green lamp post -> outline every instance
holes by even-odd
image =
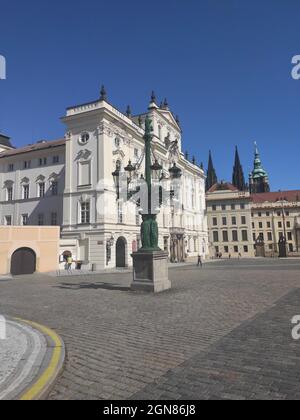
[[[153,292],[159,292],[171,288],[171,283],[168,277],[168,254],[160,249],[158,245],[159,234],[157,220],[157,214],[153,214],[152,209],[152,197],[153,189],[152,180],[159,181],[163,178],[161,174],[163,168],[159,163],[156,158],[153,164],[151,160],[152,154],[152,150],[151,145],[153,136],[152,122],[147,114],[145,121],[145,132],[144,136],[145,148],[145,180],[147,184],[148,196],[148,212],[142,215],[141,235],[142,247],[136,252],[132,254],[133,262],[133,281],[131,286],[132,290],[141,290]],[[181,170],[174,165],[170,170],[170,177],[181,177]],[[125,169],[128,173],[132,174],[132,167],[131,162]]]

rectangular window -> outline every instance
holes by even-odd
[[[247,253],[248,253],[248,246],[244,246],[244,252]]]
[[[7,201],[9,201],[9,202],[13,200],[13,189],[12,187],[8,187],[7,190]]]
[[[246,225],[246,216],[243,216],[242,215],[241,220],[242,225]]]
[[[23,185],[23,199],[29,199],[29,185]]]
[[[290,228],[291,226],[291,222],[289,220],[287,223],[287,228]]]
[[[224,217],[223,216],[222,221],[223,226],[226,226],[227,224],[227,219],[228,218]]]
[[[56,226],[58,224],[57,221],[57,214],[56,212],[52,212],[51,215],[51,224],[52,226]]]
[[[248,234],[247,230],[242,230],[242,241],[248,241]]]
[[[59,163],[59,156],[57,155],[58,156],[53,156],[53,160],[52,158],[53,164],[55,164]]]
[[[252,227],[254,230],[255,226],[255,223],[253,221],[252,223]]]
[[[256,235],[257,234],[253,233],[253,240],[255,243],[256,239]]]
[[[31,161],[30,160],[28,161],[24,161],[23,164],[23,168],[25,169],[29,169],[31,165]]]
[[[213,234],[213,242],[219,242],[219,235],[218,231],[214,231]]]
[[[223,238],[223,242],[228,242],[228,232],[227,231],[223,231],[222,234]]]
[[[269,232],[267,233],[268,237],[268,241],[272,241],[273,240],[272,233],[273,232]]]
[[[232,239],[234,242],[238,242],[238,232],[237,230],[233,230],[232,233]]]
[[[262,213],[260,212],[258,212],[258,217],[262,217]]]
[[[221,207],[224,212],[226,209],[226,205],[222,205]]]
[[[270,216],[270,212],[266,212],[266,216],[269,217]]]
[[[45,184],[43,181],[41,184],[40,182],[38,187],[39,191],[39,197],[41,198],[45,196]]]
[[[245,204],[241,204],[240,207],[243,211],[245,208]]]
[[[293,252],[294,250],[293,248],[293,244],[291,243],[288,244],[289,248],[289,252]]]
[[[40,213],[39,215],[38,213],[38,225],[40,226],[44,225],[44,214]]]
[[[47,165],[47,158],[46,157],[44,158],[40,158],[39,161],[39,166],[42,166]]]
[[[83,202],[85,203],[81,203],[81,223],[84,224],[90,223],[90,203],[88,202]]]
[[[227,253],[229,253],[229,247],[227,246],[224,247],[224,252]]]
[[[288,235],[288,240],[291,241],[292,239],[292,232],[288,232],[287,237]]]
[[[51,184],[51,194],[54,196],[58,195],[58,182],[56,181],[52,181]]]
[[[217,226],[218,225],[218,221],[216,217],[214,217],[213,220],[213,226]]]
[[[28,224],[28,214],[23,214],[22,217],[21,221],[23,226],[29,225]]]
[[[237,220],[235,216],[233,216],[232,219],[232,225],[236,225],[237,224]]]
[[[270,228],[271,228],[271,222],[267,222],[267,227]]]
[[[259,229],[262,229],[263,227],[263,223],[261,222],[259,222]]]
[[[237,253],[239,252],[239,250],[238,246],[234,246],[234,252]]]
[[[278,228],[282,228],[282,222],[278,222]]]
[[[212,211],[216,211],[217,210],[217,206],[216,205],[212,205]]]
[[[235,208],[236,208],[234,204],[231,204],[231,210],[235,210]]]
[[[12,216],[8,215],[10,216],[5,216],[5,225],[7,226],[11,226],[12,224]]]
[[[13,172],[14,170],[14,163],[13,165],[12,163],[8,165],[8,172]]]
[[[260,233],[259,234],[259,239],[262,241],[264,241],[264,233],[262,232]]]

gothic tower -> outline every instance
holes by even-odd
[[[235,161],[233,170],[232,183],[238,190],[242,191],[246,191],[247,187],[245,181],[245,179],[243,169],[241,164],[238,149],[236,145],[235,157]]]
[[[261,193],[270,192],[270,189],[268,173],[263,168],[260,156],[256,142],[255,143],[255,153],[254,168],[252,172],[249,177],[249,183],[250,193],[254,194],[255,193]]]
[[[218,181],[215,169],[213,164],[211,150],[209,153],[208,169],[207,172],[206,187],[206,191],[207,191],[214,185],[218,182]]]

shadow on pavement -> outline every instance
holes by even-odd
[[[77,284],[71,283],[59,283],[61,284],[57,286],[53,286],[56,288],[73,290],[92,289],[96,290],[99,289],[114,290],[123,291],[127,291],[131,290],[130,287],[126,286],[122,286],[118,284],[110,283],[99,282],[95,283],[81,283]]]

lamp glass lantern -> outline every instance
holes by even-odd
[[[170,168],[169,171],[171,179],[177,179],[181,178],[182,174],[182,172],[180,168],[178,167],[177,166],[175,162],[174,161],[173,167]]]
[[[163,168],[162,167],[159,163],[157,159],[156,158],[154,164],[149,168],[151,169],[153,176],[152,174],[153,180],[158,181],[160,180],[161,174]]]

